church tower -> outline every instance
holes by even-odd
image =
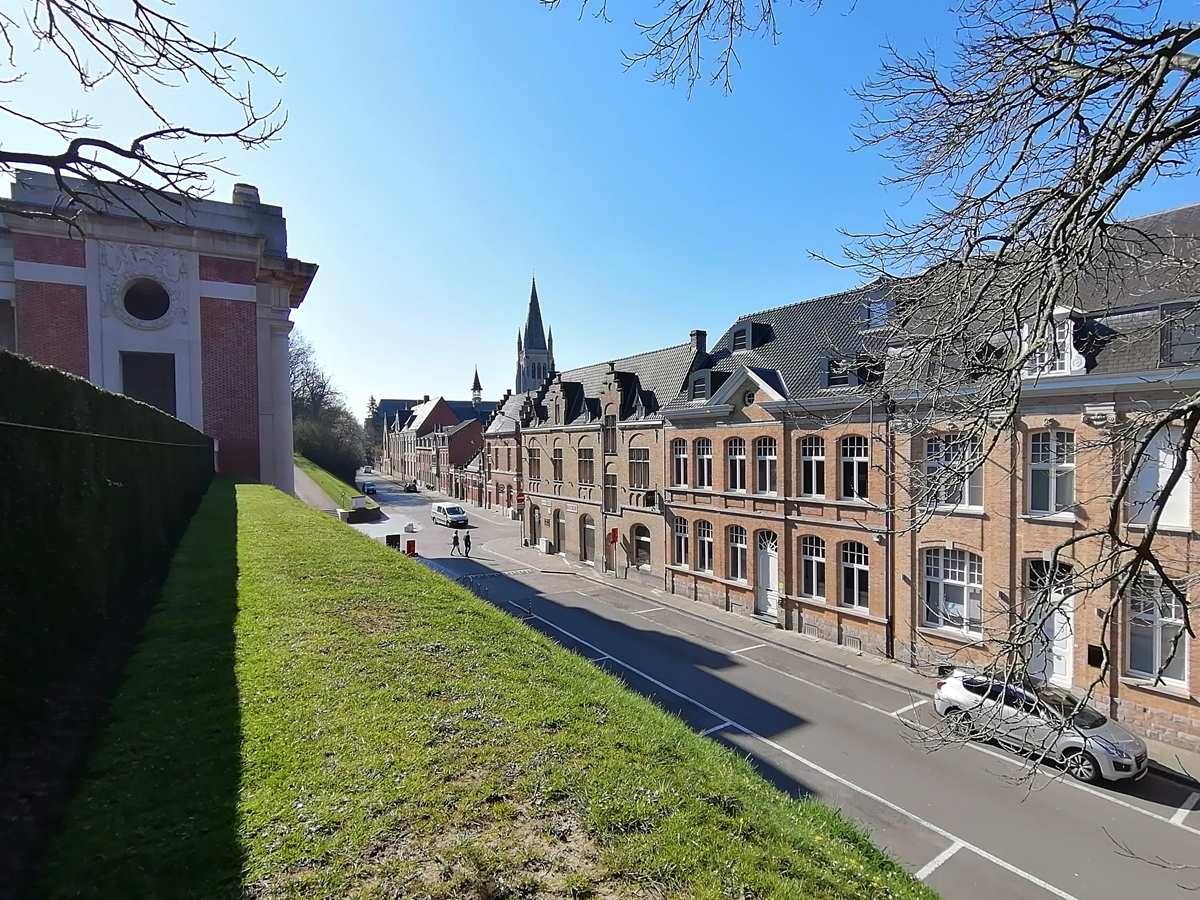
[[[532,285],[528,311],[523,336],[519,332],[517,342],[517,367],[515,389],[517,393],[535,390],[540,386],[548,374],[556,370],[553,355],[552,333],[548,344],[544,327],[534,279]]]
[[[472,402],[477,408],[482,400],[482,388],[477,367],[475,369],[474,378],[471,389]]]

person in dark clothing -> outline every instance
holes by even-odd
[[[463,547],[464,555],[469,557],[471,549],[471,537],[469,533],[466,533],[463,538]]]
[[[453,534],[451,552],[450,550],[450,555],[454,555],[457,553],[461,556],[459,535],[456,530]]]

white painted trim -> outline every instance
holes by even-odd
[[[759,402],[780,402],[786,399],[747,366],[743,366],[732,374],[709,401],[709,406],[719,406],[728,403],[736,391],[740,390],[747,380],[753,381],[761,389],[768,394],[769,400]]]
[[[255,285],[199,280],[199,296],[206,298],[246,301],[257,301],[257,289]]]
[[[17,260],[13,262],[14,272],[14,280],[20,281],[87,286],[87,266],[79,267],[40,263]]]

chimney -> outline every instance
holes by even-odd
[[[253,185],[244,183],[235,183],[232,195],[232,203],[238,205],[258,205],[260,202],[259,193],[257,187]]]
[[[706,343],[707,333],[703,330],[694,330],[690,332],[690,342],[694,353],[702,354],[706,354]]]
[[[424,394],[422,403],[428,403],[430,398],[429,395],[425,395]]]

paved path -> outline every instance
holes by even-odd
[[[294,466],[294,484],[296,497],[308,505],[320,510],[327,510],[334,509],[338,506],[299,466]]]
[[[1194,864],[1200,856],[1200,799],[1194,788],[1152,774],[1139,783],[1096,787],[1077,784],[1052,769],[1040,769],[1031,786],[1018,781],[1029,762],[992,745],[974,744],[931,752],[912,738],[929,719],[929,681],[895,664],[873,661],[684,599],[595,576],[593,570],[519,546],[517,526],[497,513],[470,508],[476,549],[472,559],[450,558],[446,541],[423,541],[424,562],[470,586],[477,594],[591,660],[690,724],[696,731],[749,757],[764,776],[793,795],[813,795],[842,808],[905,867],[951,900],[1058,897],[1062,900],[1195,897],[1181,886],[1200,886],[1200,870],[1173,871],[1121,856],[1114,839],[1147,858]],[[440,496],[423,494],[409,502],[424,509]]]

